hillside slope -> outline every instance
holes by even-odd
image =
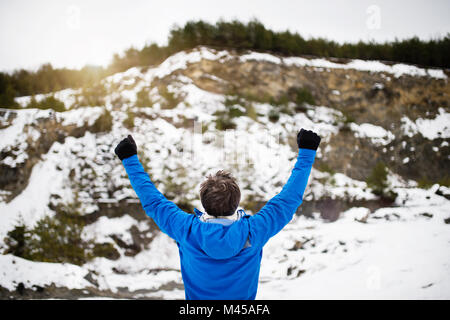
[[[293,166],[297,150],[294,136],[301,127],[317,131],[323,138],[302,205],[293,221],[266,246],[263,260],[258,298],[449,298],[450,289],[448,248],[450,241],[447,230],[450,216],[449,188],[450,156],[450,89],[446,71],[428,70],[401,64],[387,65],[374,61],[351,61],[345,64],[324,59],[286,58],[251,52],[244,54],[199,47],[190,51],[176,53],[157,66],[133,68],[109,77],[90,89],[67,89],[51,95],[63,102],[68,111],[29,109],[0,111],[0,254],[1,269],[0,292],[1,297],[72,297],[107,296],[119,298],[184,298],[176,244],[158,230],[152,221],[146,217],[113,150],[119,140],[131,132],[137,142],[141,160],[159,189],[185,211],[201,208],[197,189],[206,175],[220,169],[230,170],[236,177],[242,190],[242,207],[252,214],[281,189]],[[68,234],[56,226],[69,216],[72,230],[79,230],[78,239],[83,251],[55,257],[41,252],[46,244],[46,230]],[[20,225],[35,234],[32,253],[20,246]],[[17,98],[17,102],[24,107],[34,100],[38,104],[50,95]],[[379,163],[386,172],[375,171]]]

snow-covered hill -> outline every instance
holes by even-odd
[[[113,150],[117,143],[131,131],[137,143],[141,160],[160,190],[185,210],[202,209],[197,189],[206,175],[221,169],[230,170],[238,180],[242,193],[241,207],[252,214],[280,190],[289,175],[296,156],[295,135],[300,128],[315,130],[323,138],[301,209],[291,223],[265,246],[257,299],[357,298],[450,298],[450,199],[450,191],[445,182],[425,185],[416,181],[422,172],[433,179],[448,177],[450,125],[448,78],[444,70],[428,70],[401,64],[389,65],[374,61],[351,61],[344,63],[322,59],[288,58],[253,52],[239,54],[200,47],[188,52],[179,52],[157,66],[132,68],[104,79],[100,84],[105,93],[96,97],[99,105],[87,106],[86,91],[68,89],[51,94],[70,110],[63,112],[36,109],[0,110],[0,254],[0,293],[1,297],[47,297],[184,298],[176,243],[161,232],[144,213]],[[108,255],[91,257],[81,264],[32,261],[12,255],[11,231],[22,223],[31,231],[45,216],[57,220],[71,211],[79,212],[84,222],[81,237],[86,244],[109,245]],[[378,160],[386,163],[388,170],[386,190],[395,197],[377,196],[365,181]],[[299,101],[299,87],[312,93],[315,103]],[[16,99],[24,108],[32,98],[21,97]],[[49,95],[34,96],[38,103]]]

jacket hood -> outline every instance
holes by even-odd
[[[223,219],[212,219],[213,221],[203,222],[197,219],[196,224],[197,230],[194,231],[195,236],[201,249],[210,257],[214,259],[225,259],[230,258],[238,254],[244,247],[248,238],[249,232],[248,220],[245,215],[236,221],[225,220],[223,224],[219,220]],[[195,209],[197,217],[203,213],[196,209]]]

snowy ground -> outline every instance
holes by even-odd
[[[380,209],[370,214],[367,208],[353,208],[344,213],[342,218],[332,223],[316,219],[297,217],[279,234],[270,240],[264,251],[257,299],[450,299],[450,257],[448,249],[450,244],[449,225],[443,222],[450,217],[448,200],[434,194],[433,189],[428,191],[412,188],[397,191],[404,191],[403,197],[411,199],[402,207]],[[130,291],[155,288],[171,281],[181,283],[177,248],[171,239],[161,233],[152,244],[150,249],[139,254],[135,257],[124,257],[115,262],[102,258],[80,267],[71,265],[31,262],[9,255],[0,255],[1,275],[0,285],[13,291],[18,281],[41,286],[51,283],[68,288],[83,288],[90,285],[84,278],[88,270],[96,270],[100,275],[97,279],[102,290],[114,290],[119,287],[128,287]],[[180,289],[136,295],[135,297],[155,297],[167,299],[184,299],[184,292]],[[110,271],[112,266],[128,271],[126,275],[117,275]],[[152,274],[146,270],[160,268],[168,270]]]
[[[166,181],[169,177],[186,184],[186,197],[201,209],[197,194],[198,185],[206,174],[225,167],[233,172],[241,186],[252,185],[252,191],[243,190],[243,198],[252,193],[266,201],[278,192],[288,176],[295,160],[295,153],[286,142],[300,127],[315,130],[326,141],[339,130],[342,113],[326,106],[309,106],[307,112],[289,116],[283,113],[275,125],[266,119],[271,106],[264,104],[254,104],[260,115],[255,119],[240,117],[236,119],[237,129],[222,136],[209,132],[202,136],[196,127],[189,129],[173,125],[182,118],[196,119],[212,129],[213,112],[225,109],[224,97],[198,88],[189,77],[177,75],[168,90],[185,98],[175,109],[163,109],[161,96],[153,88],[149,95],[156,102],[153,108],[137,108],[132,106],[139,91],[153,81],[203,59],[224,61],[233,58],[229,52],[200,48],[189,53],[181,52],[169,58],[159,66],[145,70],[136,67],[103,80],[105,86],[120,85],[116,93],[127,101],[120,110],[112,108],[111,102],[115,96],[106,96],[106,106],[111,112],[114,122],[111,132],[99,134],[87,132],[79,138],[67,137],[63,144],[56,142],[34,167],[27,187],[9,203],[0,201],[0,250],[5,235],[13,228],[20,215],[30,227],[44,216],[54,214],[47,204],[58,196],[60,203],[73,201],[73,180],[82,186],[78,194],[84,214],[98,210],[98,203],[126,199],[137,199],[120,164],[113,154],[114,145],[130,131],[122,125],[128,111],[145,113],[146,117],[136,118],[132,133],[144,155],[153,181]],[[390,185],[399,195],[395,206],[370,212],[366,207],[355,207],[341,213],[341,218],[332,223],[316,218],[297,217],[279,234],[270,240],[264,251],[257,299],[404,299],[450,299],[450,225],[443,220],[450,218],[450,200],[436,194],[437,184],[428,190],[419,189],[414,181],[405,181],[391,173]],[[80,267],[69,264],[32,262],[7,254],[0,255],[0,286],[12,291],[22,282],[26,288],[53,284],[59,287],[82,290],[93,285],[88,275],[96,281],[98,290],[118,293],[126,287],[132,298],[184,299],[176,243],[163,234],[158,234],[149,247],[133,257],[125,256],[123,249],[117,248],[122,257],[115,261],[99,257]],[[38,110],[20,110],[10,124],[7,116],[0,119],[0,150],[11,153],[0,163],[13,167],[27,160],[27,144],[38,140],[41,133],[31,126],[37,119],[53,116],[63,125],[92,125],[102,112],[102,107],[86,107],[60,113]],[[238,57],[241,61],[261,60],[298,66],[351,69],[385,73],[395,77],[410,75],[446,79],[442,70],[429,70],[403,65],[388,66],[375,61],[354,61],[344,65],[322,59],[280,58],[271,55],[254,53]],[[326,196],[335,199],[358,200],[374,200],[375,196],[363,181],[356,181],[340,173],[332,175],[314,169],[304,197],[306,201]],[[134,219],[125,212],[121,218],[102,217],[85,228],[83,237],[103,243],[112,241],[111,235],[118,236],[125,244],[131,241],[130,229],[134,226],[145,233],[149,224]],[[439,114],[429,119],[402,119],[404,136],[419,134],[430,140],[450,137],[449,113],[439,108]],[[360,124],[350,123],[350,129],[359,139],[367,139],[375,145],[386,145],[395,139],[400,139],[384,128],[367,123]],[[69,105],[73,102],[74,90],[64,90],[54,95]],[[30,97],[21,97],[17,101],[25,106]],[[449,196],[449,188],[440,187],[440,193]],[[318,158],[327,151],[319,149]],[[112,198],[107,192],[115,189]]]
[[[288,226],[287,231],[271,241],[265,252],[261,282],[257,298],[262,299],[450,299],[450,257],[448,250],[450,239],[448,227],[443,220],[450,215],[447,204],[432,209],[428,206],[419,206],[390,209],[381,209],[372,214],[365,224],[352,220],[354,215],[349,213],[364,214],[368,213],[366,208],[354,208],[345,214],[343,218],[334,223],[323,223],[319,221],[307,221],[300,219]],[[295,274],[299,268],[307,271],[296,278],[269,279],[264,282],[264,274],[272,272],[278,268],[271,265],[270,255],[281,255],[279,247],[287,247],[300,235],[308,239],[312,237],[316,247],[306,249],[297,257],[301,262],[292,273]],[[431,212],[434,216],[430,218],[420,215]],[[383,218],[386,214],[391,216],[392,221]],[[289,257],[290,251],[286,260],[290,263],[294,260]],[[396,218],[393,214],[398,214],[401,218]]]

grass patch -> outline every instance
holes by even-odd
[[[278,121],[280,117],[280,112],[278,111],[279,110],[271,109],[268,114],[268,117],[269,121],[273,122],[274,123],[278,122]]]
[[[47,216],[38,221],[36,225],[32,229],[28,229],[22,222],[6,235],[5,242],[8,247],[6,253],[10,253],[23,258],[34,261],[65,263],[70,263],[78,265],[82,265],[93,257],[89,249],[89,243],[83,241],[81,235],[84,225],[79,213],[72,206],[68,206],[59,212],[53,217]]]
[[[123,125],[128,129],[132,129],[133,128],[135,124],[134,123],[135,117],[134,113],[130,110],[127,110],[127,118],[123,121]]]
[[[254,100],[252,98],[248,98],[244,96],[236,95],[227,95],[225,99],[224,104],[227,108],[230,118],[238,117],[243,116],[247,116],[253,120],[257,120],[258,115],[255,108],[253,104]]]
[[[8,232],[4,240],[7,248],[4,254],[12,254],[19,257],[33,261],[60,263],[69,263],[78,265],[82,265],[96,257],[103,257],[114,260],[119,258],[120,254],[111,243],[104,243],[100,244],[96,243],[92,240],[84,240],[82,237],[83,228],[85,227],[85,220],[79,211],[79,202],[58,206],[55,210],[56,212],[54,216],[47,216],[39,220],[33,228],[26,227],[23,220],[18,223],[14,229]]]
[[[331,168],[326,162],[320,162],[318,165],[318,169],[322,172],[326,172],[330,174],[331,175],[333,175],[337,172]]]
[[[373,193],[378,196],[386,200],[392,201],[392,202],[396,200],[397,195],[394,191],[390,189],[387,181],[388,169],[384,162],[379,161],[373,168],[370,175],[366,180],[367,185],[371,188]]]
[[[345,112],[342,112],[342,116],[338,117],[337,122],[335,125],[341,124],[339,130],[345,132],[351,132],[351,123],[355,123],[355,118],[351,115]]]
[[[296,103],[296,105],[300,106],[304,106],[305,104],[314,105],[315,105],[315,100],[310,90],[304,87],[292,87],[288,89],[288,93],[287,94],[289,98],[289,101]]]
[[[91,132],[96,133],[104,132],[108,132],[111,131],[113,123],[113,119],[110,111],[105,108],[103,108],[103,112],[96,120],[92,126],[92,128]]]
[[[47,109],[51,109],[58,112],[62,112],[66,111],[65,104],[61,101],[57,99],[52,95],[51,95],[38,102],[35,98],[36,97],[32,96],[30,101],[27,105],[26,108],[32,108],[43,109],[43,110]]]
[[[151,99],[150,97],[150,93],[148,88],[143,88],[137,93],[136,98],[137,98],[136,102],[136,106],[139,107],[152,107],[154,103]]]
[[[175,95],[174,93],[169,91],[166,87],[161,87],[163,88],[159,90],[160,96],[162,96],[164,99],[164,103],[162,103],[161,108],[164,109],[172,109],[176,107],[180,101],[179,100]]]
[[[256,120],[258,115],[252,103],[270,104],[273,108],[268,115],[269,121],[274,123],[278,121],[281,113],[292,115],[297,112],[307,112],[307,105],[315,105],[315,100],[311,92],[307,88],[301,87],[291,87],[285,92],[276,96],[273,96],[267,93],[262,95],[257,95],[248,92],[242,93],[230,92],[227,96],[224,103],[226,107],[230,110],[231,117],[242,116],[242,113],[234,110],[232,108],[237,105],[243,106],[247,110],[246,115]],[[295,108],[292,108],[292,104],[294,104]]]
[[[81,94],[76,97],[76,101],[74,106],[101,106],[105,104],[105,96],[107,95],[107,91],[103,84],[99,83],[89,87],[83,87]]]
[[[229,115],[228,111],[221,111],[219,112],[215,112],[214,114],[216,117],[215,121],[215,125],[216,129],[222,131],[230,129],[235,129],[236,125],[233,120],[231,116]]]
[[[441,186],[450,187],[450,177],[447,175],[443,177],[436,181],[433,181],[425,177],[420,178],[417,182],[418,183],[418,187],[424,189],[428,189],[434,185],[434,184],[438,184]]]

